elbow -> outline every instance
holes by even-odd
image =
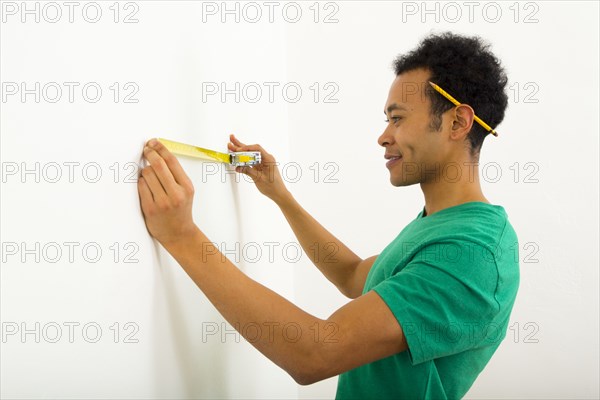
[[[340,293],[350,299],[354,299],[362,295],[362,288],[359,290],[357,290],[347,283],[343,285],[336,285],[337,288]]]
[[[364,286],[364,282],[361,284],[356,282],[356,269],[358,268],[358,264],[352,272],[348,274],[343,282],[339,282],[336,285],[339,291],[345,296],[350,299],[355,299],[361,296]]]
[[[351,290],[347,289],[339,288],[340,291],[343,295],[352,300],[357,298],[361,296],[362,294],[362,292],[359,293],[356,291]]]
[[[299,374],[290,374],[294,380],[298,385],[306,386],[311,384],[315,382],[313,382],[306,376]]]
[[[319,376],[315,371],[298,371],[290,374],[296,383],[303,386],[311,385],[324,379],[326,379]]]
[[[317,346],[312,349],[310,356],[304,357],[304,361],[294,363],[294,367],[287,371],[297,384],[304,386],[310,385],[331,377],[333,374],[329,373],[326,362],[324,360],[321,346]]]

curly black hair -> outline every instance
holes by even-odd
[[[437,34],[431,34],[422,40],[417,48],[396,58],[392,65],[397,76],[405,72],[420,68],[426,68],[430,73],[430,80],[441,87],[462,103],[470,105],[474,109],[475,114],[494,129],[503,120],[508,103],[508,97],[504,90],[508,80],[505,72],[498,59],[489,49],[490,45],[477,36],[469,37],[447,32]],[[431,101],[432,129],[439,130],[441,126],[441,114],[455,106],[451,102],[427,85],[425,85],[425,92]],[[467,137],[470,143],[471,156],[478,158],[484,139],[489,133],[475,121]]]

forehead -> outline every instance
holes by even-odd
[[[392,105],[403,106],[406,108],[416,110],[426,108],[429,100],[425,94],[425,90],[429,87],[429,82],[430,72],[425,69],[415,69],[401,74],[395,78],[390,88],[384,112]]]

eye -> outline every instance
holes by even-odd
[[[392,121],[396,122],[401,119],[403,118],[398,116],[394,116],[392,117],[391,118]],[[385,120],[384,121],[384,122],[389,123],[390,121],[391,120],[387,119]]]

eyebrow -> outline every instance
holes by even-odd
[[[386,114],[386,110],[384,110],[384,115],[387,115],[387,113],[389,113],[394,110],[400,110],[407,111],[407,108],[401,105],[399,105],[395,103],[394,103],[387,107],[387,112]]]

